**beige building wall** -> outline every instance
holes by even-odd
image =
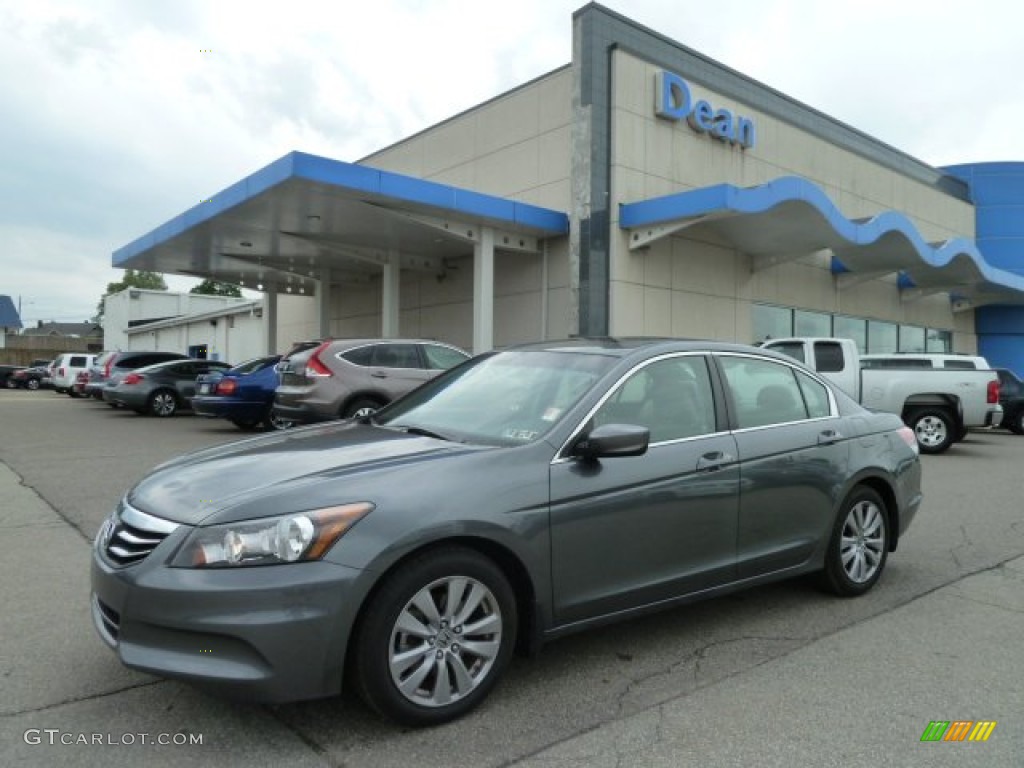
[[[679,72],[690,86],[694,100],[705,99],[716,108],[725,108],[756,123],[756,146],[743,150],[696,132],[683,122],[668,121],[655,116],[655,76],[662,68],[619,50],[613,54],[612,154],[611,165],[612,201],[627,203],[722,183],[744,187],[763,184],[785,176],[802,176],[820,187],[847,219],[866,218],[891,209],[909,216],[926,241],[935,242],[959,236],[974,237],[974,207],[798,128],[707,89]],[[837,287],[827,255],[817,255],[753,272],[750,258],[706,228],[698,225],[657,243],[645,252],[629,252],[626,233],[618,227],[618,206],[611,209],[610,290],[610,325],[613,333],[709,337],[744,342],[752,340],[751,303],[767,303],[952,330],[956,351],[973,352],[976,348],[972,312],[953,314],[946,293],[912,301],[901,301],[894,277],[869,281],[844,290]]]
[[[359,161],[369,166],[557,210],[567,210],[570,197],[571,68],[562,68]],[[568,246],[566,238],[558,238],[546,244],[546,253],[530,254],[495,251],[494,345],[498,347],[541,338],[559,338],[568,335],[572,316],[569,298]],[[471,350],[472,344],[473,259],[453,254],[442,277],[403,270],[401,286],[400,335],[439,339]],[[380,335],[380,280],[335,287],[331,303],[331,331],[344,336]]]

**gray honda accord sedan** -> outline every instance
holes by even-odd
[[[636,339],[575,340],[526,345],[473,358],[369,417],[264,436],[190,454],[156,468],[127,493],[97,535],[92,568],[92,613],[99,635],[129,667],[251,699],[282,702],[337,694],[345,681],[376,711],[403,724],[424,725],[449,721],[478,705],[492,689],[515,651],[528,652],[563,634],[798,574],[818,572],[824,586],[841,596],[856,596],[872,588],[919,507],[921,470],[914,434],[894,415],[869,412],[795,361],[757,348],[712,342]]]

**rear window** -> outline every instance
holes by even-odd
[[[843,370],[844,366],[843,352],[840,344],[836,342],[815,342],[814,346],[815,364],[815,369],[820,372],[839,372]]]
[[[243,362],[233,368],[232,371],[240,375],[246,375],[260,370],[276,363],[279,358],[275,355],[270,357],[262,357]]]
[[[459,351],[449,347],[433,344],[426,344],[421,346],[427,361],[427,368],[433,370],[445,370],[454,367],[468,359],[468,356]]]
[[[373,350],[373,346],[365,346],[349,350],[341,355],[342,358],[353,365],[367,367],[372,364]]]
[[[943,363],[943,367],[949,369],[973,370],[977,369],[977,366],[973,360],[963,359],[965,360],[945,360]]]

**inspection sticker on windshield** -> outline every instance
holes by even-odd
[[[547,422],[553,422],[561,415],[562,409],[555,407],[549,407],[542,416],[542,419]]]
[[[538,431],[533,430],[509,428],[503,432],[503,437],[507,439],[520,440],[532,440],[538,435]]]

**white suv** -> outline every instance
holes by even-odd
[[[78,373],[87,370],[92,364],[96,356],[95,354],[77,353],[64,353],[57,356],[50,368],[52,375],[53,388],[59,393],[66,393],[73,397],[79,396],[74,389],[75,380]]]

